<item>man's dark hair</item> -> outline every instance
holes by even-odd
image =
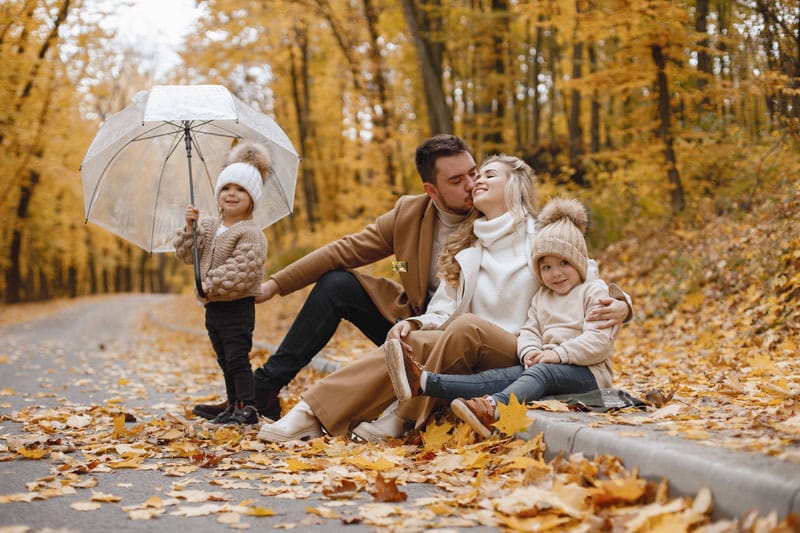
[[[434,177],[435,165],[438,158],[458,155],[465,152],[471,154],[471,150],[468,144],[463,139],[451,134],[438,134],[426,140],[416,149],[415,160],[417,170],[423,182],[434,183]]]

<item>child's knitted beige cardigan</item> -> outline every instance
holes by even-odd
[[[215,235],[222,221],[220,218],[205,218],[200,220],[197,233],[200,270],[202,285],[207,301],[229,301],[260,294],[264,267],[268,244],[262,230],[250,219],[235,224],[219,235]],[[173,243],[177,258],[190,265],[193,261],[192,238],[192,231],[184,226],[179,229]]]

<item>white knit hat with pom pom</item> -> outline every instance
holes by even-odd
[[[266,148],[258,144],[245,142],[237,145],[230,152],[225,166],[218,178],[215,188],[215,197],[218,198],[222,187],[228,184],[237,184],[244,188],[250,196],[254,205],[258,203],[262,195],[263,184],[270,171],[271,160]]]
[[[544,284],[539,271],[538,262],[541,257],[551,255],[559,257],[569,262],[579,273],[581,281],[585,281],[588,263],[588,252],[584,235],[588,225],[588,214],[586,209],[578,200],[558,198],[547,203],[537,218],[537,231],[532,252],[535,274],[540,284]]]

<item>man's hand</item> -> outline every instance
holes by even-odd
[[[599,329],[603,329],[621,325],[627,316],[629,311],[628,304],[624,301],[608,297],[609,298],[602,298],[598,301],[603,306],[597,306],[590,310],[586,317],[586,321],[598,322],[594,325]]]
[[[262,303],[272,298],[278,294],[278,284],[273,279],[269,279],[261,284],[261,294],[256,296],[255,301],[257,303]]]
[[[609,335],[609,339],[614,339],[617,335],[621,325],[627,317],[629,312],[629,308],[627,302],[608,297],[599,299],[599,303],[603,306],[597,306],[590,310],[586,317],[586,321],[596,322],[596,328],[601,329],[610,328]]]

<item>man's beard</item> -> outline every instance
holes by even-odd
[[[448,212],[459,215],[467,215],[472,211],[473,207],[471,197],[469,199],[468,205],[464,206],[454,206],[447,203],[442,195],[440,195],[440,202],[437,202],[440,208]]]

